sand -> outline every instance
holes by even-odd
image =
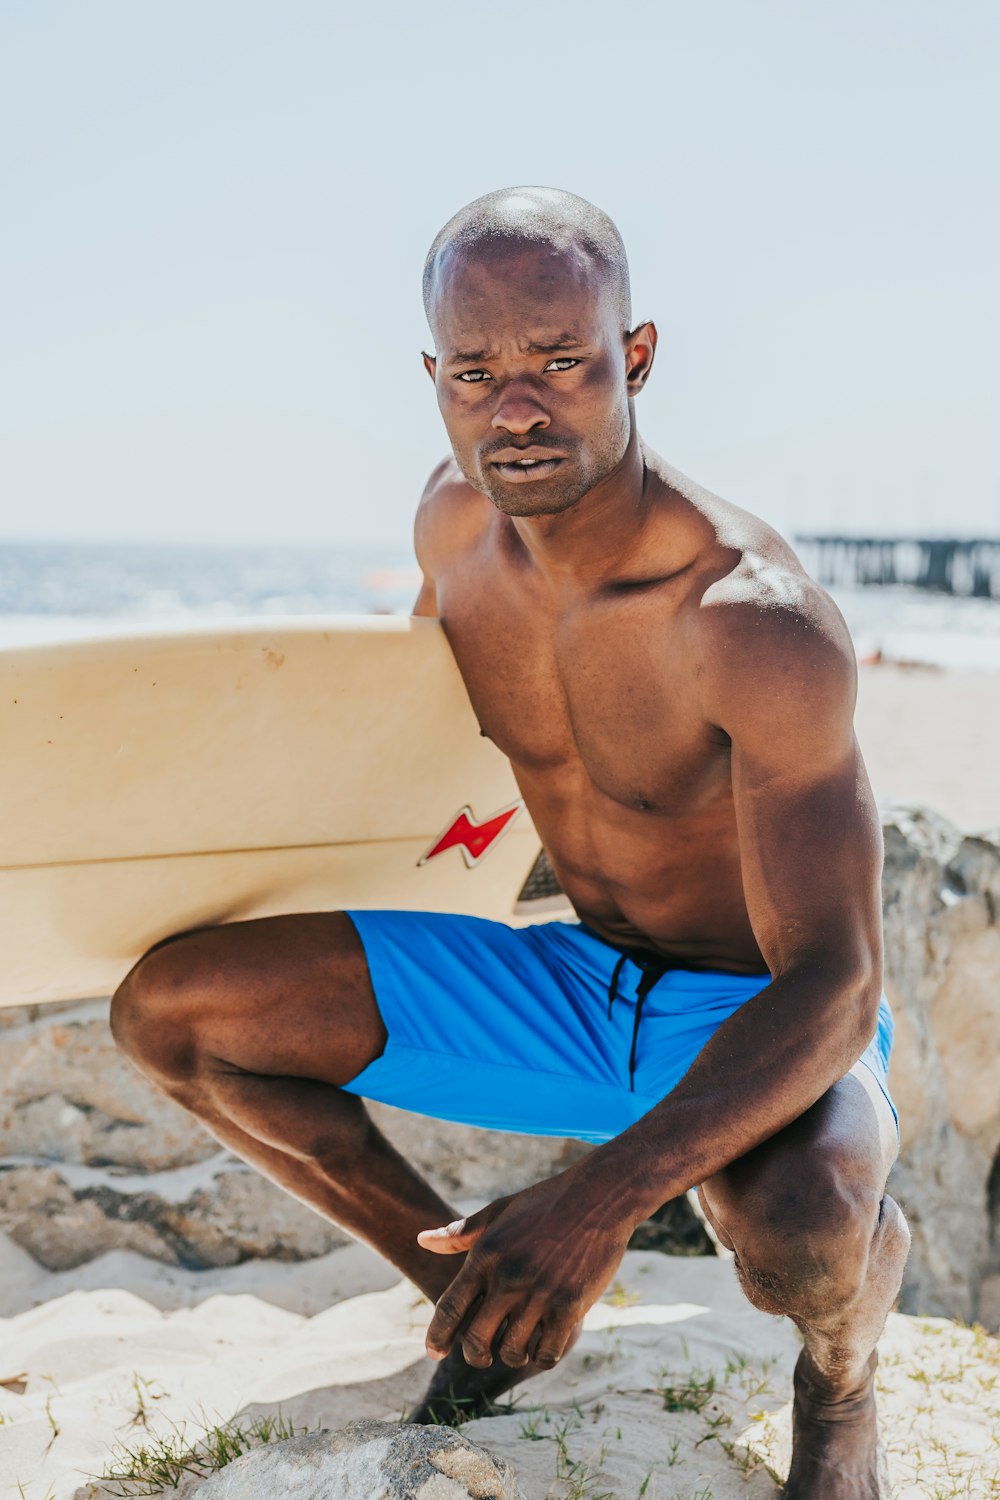
[[[879,665],[860,668],[856,729],[876,795],[880,802],[912,802],[933,808],[968,833],[1000,828],[1000,777],[996,771],[1000,741],[1000,673],[981,671],[945,671],[934,668]]]
[[[233,1422],[243,1431],[280,1416],[286,1431],[343,1425],[362,1416],[395,1419],[420,1392],[432,1368],[421,1353],[428,1304],[369,1251],[354,1245],[303,1265],[255,1262],[228,1271],[182,1272],[121,1251],[60,1276],[45,1272],[8,1242],[0,1244],[0,1307],[6,1315],[0,1346],[0,1496],[5,1500],[90,1500],[107,1492],[86,1477],[126,1470],[139,1449],[187,1452],[211,1426]],[[741,1296],[729,1261],[629,1252],[610,1294],[590,1312],[580,1343],[561,1367],[521,1389],[515,1412],[470,1423],[469,1435],[513,1463],[528,1500],[748,1500],[777,1495],[776,1474],[787,1461],[789,1381],[798,1345],[790,1324],[755,1312]],[[1000,1496],[1000,1342],[941,1320],[892,1317],[883,1343],[882,1406],[884,1434],[898,1499]],[[199,1483],[195,1469],[168,1493],[181,1500]],[[104,1482],[117,1493],[149,1493],[149,1485]]]

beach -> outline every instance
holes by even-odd
[[[1000,743],[1000,672],[937,668],[921,664],[909,666],[884,663],[860,666],[856,730],[877,800],[881,803],[903,803],[930,807],[968,833],[1000,828],[1000,777],[997,773],[997,747]]]
[[[629,5],[183,4],[0,4],[3,187],[0,466],[0,1500],[780,1500],[789,1477],[799,1329],[752,1304],[793,1309],[805,1329],[794,1500],[1000,1500],[1000,464],[997,456],[1000,13],[995,6]],[[541,1358],[598,1287],[565,1358],[458,1431],[405,1421],[459,1367],[425,1355],[432,1296],[463,1262],[420,1260],[419,1230],[514,1201],[523,1212],[479,1249],[489,1288],[441,1296],[468,1338]],[[863,1361],[894,1298],[879,1348],[877,1452]],[[396,1266],[350,1236],[341,1218],[393,1252]]]
[[[277,1430],[288,1435],[369,1417],[397,1420],[431,1374],[421,1343],[429,1307],[415,1290],[359,1246],[296,1266],[257,1261],[224,1273],[185,1273],[118,1252],[67,1276],[43,1278],[9,1245],[2,1252],[5,1312],[43,1296],[42,1304],[3,1323],[3,1369],[0,1373],[0,1494],[7,1500],[97,1500],[103,1493],[147,1494],[158,1476],[176,1500],[194,1494],[227,1430],[237,1449]],[[772,1498],[788,1456],[790,1376],[799,1345],[790,1325],[757,1312],[744,1300],[727,1260],[628,1252],[610,1292],[592,1309],[577,1347],[558,1368],[519,1391],[512,1412],[471,1422],[466,1434],[513,1464],[527,1500],[739,1500]],[[879,1392],[884,1442],[898,1500],[951,1496],[979,1500],[1000,1493],[1000,1345],[982,1333],[940,1319],[892,1316],[883,1342]]]
[[[67,1270],[48,1270],[4,1234],[0,1237],[0,1500],[96,1500],[102,1493],[192,1495],[220,1453],[321,1426],[335,1429],[364,1416],[395,1421],[420,1393],[432,1370],[421,1349],[429,1306],[365,1247],[350,1244],[302,1261],[258,1259],[197,1271],[117,1248]],[[788,1458],[790,1380],[798,1345],[792,1326],[756,1312],[744,1299],[726,1256],[681,1257],[636,1249],[629,1252],[610,1290],[589,1314],[581,1342],[561,1367],[519,1391],[513,1411],[468,1424],[469,1436],[511,1462],[528,1500],[728,1500],[774,1496]],[[982,667],[882,660],[870,650],[860,663],[857,733],[879,804],[929,806],[967,835],[1000,828],[1000,780],[994,772],[1000,729],[1000,672]],[[879,1394],[885,1444],[898,1500],[1000,1497],[1000,1343],[982,1328],[919,1314],[893,1314],[883,1341]]]

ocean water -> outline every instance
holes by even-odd
[[[948,596],[904,586],[830,590],[849,626],[861,661],[879,655],[884,660],[956,669],[1000,670],[1000,600]]]
[[[239,617],[409,611],[418,593],[419,573],[408,550],[350,551],[335,548],[154,546],[137,544],[0,543],[0,646],[120,632],[139,627],[217,621]]]
[[[112,633],[175,623],[194,624],[248,616],[308,615],[329,613],[408,612],[418,592],[419,575],[408,549],[348,550],[334,548],[153,546],[140,544],[0,543],[0,647]],[[946,667],[1000,669],[1000,601],[936,595],[905,587],[833,590],[863,660],[880,652],[884,658]]]

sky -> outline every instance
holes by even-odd
[[[346,5],[330,0],[0,0],[0,540],[23,538],[408,546],[414,503],[447,442],[419,354],[429,343],[419,291],[424,253],[437,230],[463,203],[498,186],[541,182],[591,198],[616,219],[630,252],[635,316],[658,323],[657,366],[636,407],[644,438],[685,472],[789,531],[1000,535],[1000,193],[1000,6],[990,3],[745,0],[508,0],[502,7],[437,0]]]

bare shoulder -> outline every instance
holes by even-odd
[[[855,670],[854,649],[845,623],[829,594],[805,573],[795,559],[745,548],[732,569],[709,585],[700,598],[697,628],[720,670],[737,670],[753,664],[758,671],[778,674],[807,668],[814,672]]]
[[[844,619],[826,591],[806,574],[790,546],[766,522],[719,501],[712,514],[721,556],[727,560],[698,597],[694,620],[706,711],[711,721],[732,737],[764,744],[768,739],[840,754],[853,742],[853,717],[857,687],[856,655]]]
[[[480,537],[492,517],[493,508],[487,498],[468,484],[453,457],[449,456],[433,470],[424,489],[417,511],[414,530],[414,541],[417,558],[426,576],[435,577],[452,559],[461,554]]]

